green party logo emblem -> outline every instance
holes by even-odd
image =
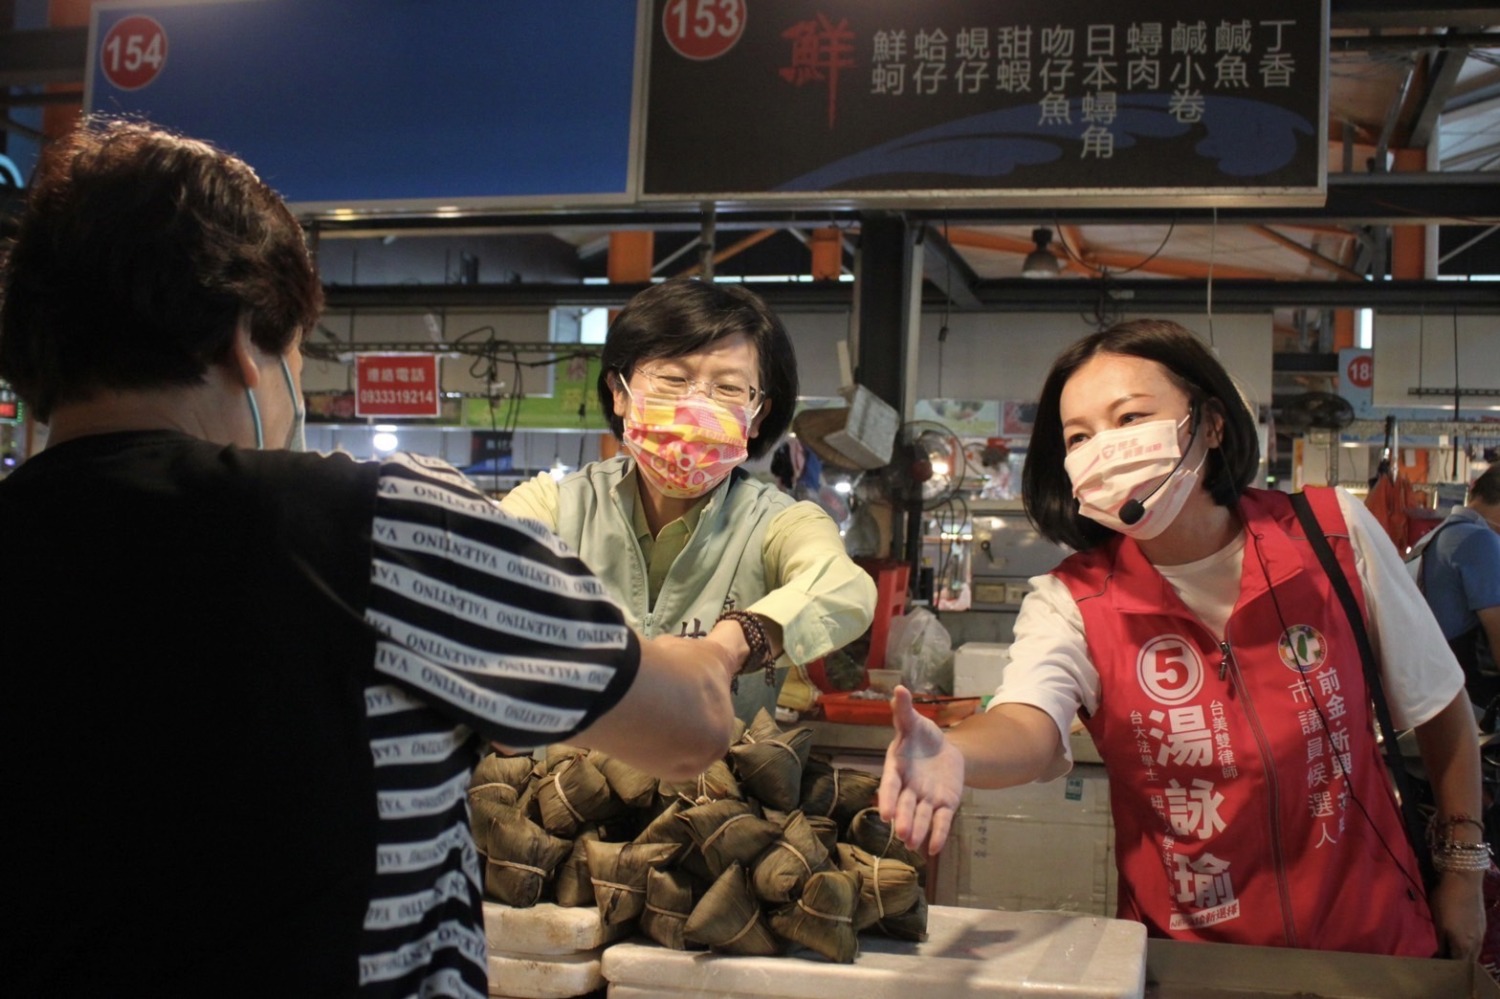
[[[1288,668],[1300,673],[1305,673],[1314,670],[1323,664],[1327,657],[1327,645],[1323,635],[1316,629],[1308,625],[1299,624],[1288,627],[1278,640],[1278,653],[1282,661]]]

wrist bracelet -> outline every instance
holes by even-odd
[[[1485,827],[1481,821],[1462,814],[1458,814],[1445,819],[1439,819],[1435,814],[1430,821],[1428,828],[1429,841],[1441,838],[1451,840],[1453,831],[1460,825],[1473,825],[1483,837]],[[1448,833],[1447,837],[1438,837],[1437,830],[1441,828],[1446,828]]]
[[[1433,868],[1440,872],[1483,872],[1488,870],[1491,864],[1492,853],[1488,844],[1451,844],[1432,850]]]
[[[775,658],[771,652],[770,643],[763,624],[756,615],[746,611],[731,610],[721,614],[717,621],[731,620],[739,624],[749,647],[749,653],[745,663],[737,674],[731,681],[731,693],[737,693],[739,676],[757,669],[764,669],[766,686],[775,686]]]

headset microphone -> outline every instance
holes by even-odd
[[[1124,503],[1119,512],[1119,519],[1125,526],[1133,526],[1143,518],[1145,513],[1144,501],[1148,499],[1165,485],[1186,460],[1199,429],[1199,405],[1195,401],[1190,414],[1193,420],[1193,427],[1187,447],[1167,475],[1141,498],[1132,498]]]

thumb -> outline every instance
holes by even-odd
[[[898,738],[909,735],[915,723],[917,715],[913,705],[911,692],[903,685],[898,684],[894,689],[891,703],[892,723]]]

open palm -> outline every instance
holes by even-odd
[[[963,794],[965,763],[962,753],[948,741],[937,724],[915,712],[910,692],[903,686],[897,686],[892,702],[892,713],[895,736],[887,751],[878,800],[880,816],[891,823],[894,834],[913,850],[936,854],[942,850],[951,828],[954,814]]]

